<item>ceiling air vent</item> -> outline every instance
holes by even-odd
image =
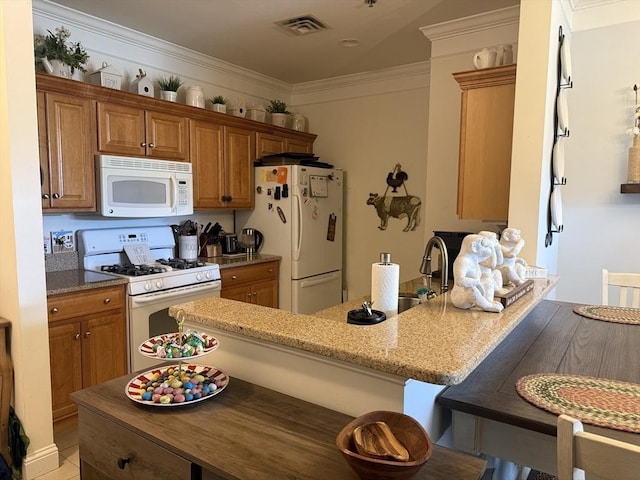
[[[328,27],[312,15],[305,15],[276,22],[277,25],[286,30],[296,35],[306,35],[328,29]]]

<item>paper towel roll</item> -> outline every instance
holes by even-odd
[[[372,268],[371,292],[372,308],[382,311],[389,317],[397,315],[398,305],[399,283],[399,265],[391,263],[373,263]]]

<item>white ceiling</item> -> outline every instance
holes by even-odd
[[[518,4],[520,0],[377,0],[372,8],[362,0],[182,0],[178,2],[174,0],[52,0],[56,3],[165,40],[292,84],[369,71],[428,60],[430,55],[430,43],[418,29],[425,26]],[[301,36],[286,31],[276,25],[280,20],[311,14],[327,26],[326,30]],[[359,45],[354,47],[342,47],[339,42],[346,38],[359,40]]]

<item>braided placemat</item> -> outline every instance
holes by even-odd
[[[573,308],[573,311],[577,314],[589,318],[617,323],[634,324],[640,324],[640,309],[634,308],[610,306],[596,305],[581,305]]]
[[[603,427],[636,433],[640,433],[640,385],[632,383],[585,376],[542,373],[522,377],[516,383],[516,390],[521,397],[533,405],[555,414],[567,414],[585,423]]]

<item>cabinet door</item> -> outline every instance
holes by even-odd
[[[97,102],[98,140],[98,148],[99,152],[127,155],[142,156],[146,155],[145,124],[145,111],[141,109],[121,105],[101,102]]]
[[[506,66],[453,74],[462,90],[459,167],[458,168],[458,198],[457,211],[459,218],[492,221],[506,221],[508,217],[514,104],[516,65]]]
[[[308,142],[301,141],[296,139],[287,139],[286,152],[303,153],[313,153],[313,144]]]
[[[125,322],[124,312],[114,311],[106,314],[100,314],[82,321],[82,365],[83,389],[123,375],[127,373],[127,360]]]
[[[224,194],[225,183],[224,178],[224,168],[223,127],[210,122],[192,120],[189,125],[190,135],[190,160],[192,164],[194,195],[194,208],[219,208],[224,207],[222,198]]]
[[[256,159],[260,159],[266,155],[281,153],[286,152],[286,139],[283,137],[260,132],[256,133],[256,144],[257,146]]]
[[[146,124],[147,156],[183,161],[187,160],[188,148],[188,118],[158,112],[146,111]]]
[[[259,282],[253,285],[252,291],[253,303],[260,305],[274,308],[278,308],[278,280],[271,280],[269,281]]]
[[[90,100],[68,95],[45,93],[44,96],[38,96],[38,100],[45,103],[44,110],[38,105],[38,113],[46,118],[46,140],[40,139],[40,147],[45,148],[46,162],[41,151],[41,166],[43,166],[43,180],[47,179],[47,184],[43,184],[43,202],[44,208],[80,211],[95,211],[95,186],[93,153],[94,123],[92,119],[92,106]],[[39,118],[39,127],[43,126]]]
[[[253,172],[254,150],[255,133],[251,130],[234,127],[224,127],[224,133],[225,169],[224,176],[226,183],[225,196],[227,197],[225,205],[230,208],[253,208],[254,202],[254,177]]]
[[[81,340],[80,322],[49,326],[49,332],[52,406],[54,421],[73,415],[77,410],[76,405],[70,398],[70,394],[83,388],[82,387]]]
[[[221,298],[239,301],[247,303],[252,303],[252,293],[251,286],[247,285],[242,285],[234,287],[223,287],[221,291]]]

